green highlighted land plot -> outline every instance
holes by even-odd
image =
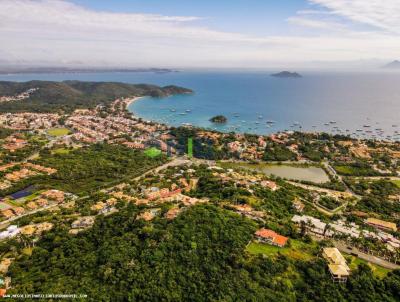
[[[161,155],[162,152],[158,149],[154,147],[148,149],[147,148],[144,152],[145,155],[152,158],[156,157],[160,155]]]

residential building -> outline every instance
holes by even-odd
[[[305,205],[297,198],[295,198],[293,202],[293,207],[296,211],[300,213],[303,212]]]
[[[169,209],[165,215],[166,219],[170,220],[174,219],[179,215],[182,210],[182,208],[174,207],[170,209]]]
[[[81,217],[73,222],[71,226],[73,229],[82,228],[86,228],[90,227],[94,224],[95,218],[94,216],[83,216],[85,217]]]
[[[326,259],[328,263],[328,267],[331,274],[332,278],[335,282],[346,282],[350,274],[350,269],[347,264],[345,259],[337,248],[324,248],[323,251],[322,256]]]
[[[272,190],[272,191],[276,191],[278,188],[277,184],[275,182],[267,180],[265,180],[260,182],[260,185],[266,188],[268,188]]]
[[[288,240],[288,237],[283,236],[271,230],[263,228],[257,231],[256,231],[255,235],[258,241],[262,242],[281,247],[285,246]]]
[[[396,232],[397,230],[397,225],[394,223],[381,220],[374,218],[368,218],[365,222],[369,225],[370,225],[376,228],[384,230],[388,230]]]

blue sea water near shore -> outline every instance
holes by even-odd
[[[152,73],[134,73],[128,72],[41,74],[28,74],[0,75],[0,80],[16,81],[41,80],[54,80],[111,81],[133,83],[147,83],[161,85],[177,85],[193,89],[196,92],[192,95],[179,95],[161,99],[153,98],[143,98],[131,104],[128,109],[135,114],[147,120],[151,120],[177,126],[184,124],[189,124],[224,131],[232,131],[265,134],[286,130],[321,131],[332,133],[349,134],[356,137],[367,137],[386,138],[400,140],[400,73],[386,72],[366,73],[344,72],[300,72],[303,78],[276,78],[269,76],[273,71],[183,71],[162,74]],[[228,118],[228,123],[216,125],[210,122],[209,118],[221,114]]]

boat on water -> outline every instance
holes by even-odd
[[[170,112],[176,112],[176,109],[170,109]]]
[[[181,113],[178,114],[180,115],[186,115],[188,113],[183,112]]]
[[[188,113],[192,111],[189,109],[188,109],[184,111]]]

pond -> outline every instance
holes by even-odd
[[[258,164],[236,163],[223,163],[222,165],[227,168],[231,167],[244,168],[262,172],[269,176],[273,175],[287,179],[303,181],[307,181],[315,183],[322,183],[329,182],[330,180],[327,174],[322,168],[314,166],[287,165],[269,164]]]

